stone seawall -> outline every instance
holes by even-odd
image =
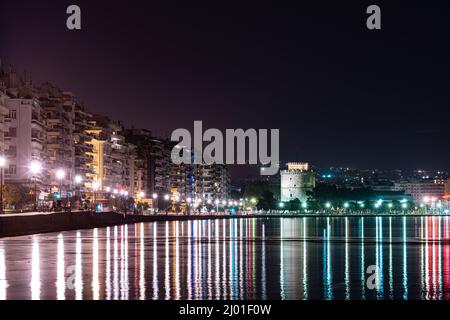
[[[180,220],[197,220],[227,218],[245,218],[245,216],[237,216],[223,215],[205,216],[193,215],[189,216],[171,215],[152,215],[148,216],[138,215],[125,215],[120,213],[110,212],[92,213],[94,212],[57,212],[59,213],[25,214],[5,215],[0,217],[0,238],[4,237],[63,231],[72,230],[97,228],[125,224],[143,222]]]
[[[0,216],[0,237],[14,236],[41,233],[62,231],[69,230],[102,227],[132,222],[129,216],[125,217],[121,214],[110,212],[95,213],[89,212],[77,212],[65,213],[61,212],[59,213],[26,215]]]

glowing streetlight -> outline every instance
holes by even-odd
[[[349,203],[347,202],[344,203],[344,207],[345,209],[349,208]]]
[[[170,198],[171,197],[167,194],[164,195],[164,200],[168,201]]]
[[[42,170],[42,164],[38,161],[36,160],[34,160],[30,162],[29,169],[32,175],[36,175],[40,173]]]
[[[284,203],[282,202],[280,202],[279,205],[280,208],[283,208],[284,207]]]
[[[56,178],[61,181],[62,180],[65,178],[65,171],[62,169],[58,169],[56,172]]]
[[[306,209],[307,207],[307,203],[305,202],[303,202],[302,205],[301,205],[303,209]]]
[[[111,188],[110,187],[106,187],[105,190],[108,194],[111,190]]]
[[[74,179],[75,184],[79,185],[80,184],[82,183],[83,179],[81,175],[76,175]]]
[[[158,194],[157,193],[153,193],[152,198],[156,200],[158,198]]]
[[[328,201],[325,205],[326,208],[330,208],[331,207],[331,203],[329,202]]]
[[[210,200],[209,198],[207,201],[208,204],[211,204],[212,202],[211,198]]]
[[[141,191],[139,193],[139,197],[142,198],[146,197],[145,196],[145,192]]]
[[[41,173],[42,169],[42,165],[39,161],[35,160],[32,160],[29,165],[29,170],[32,175],[34,179],[34,187],[35,205],[35,209],[37,209],[38,204],[37,185],[37,176]]]
[[[96,209],[96,191],[98,190],[99,186],[98,182],[97,181],[93,181],[92,183],[93,195],[93,210],[95,213]]]
[[[186,200],[187,203],[191,203],[192,200],[189,196]]]
[[[56,174],[56,178],[59,182],[59,195],[60,199],[62,198],[61,189],[62,180],[65,178],[65,171],[62,169],[57,169]]]

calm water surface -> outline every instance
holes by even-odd
[[[0,239],[0,299],[450,299],[450,244],[449,217],[379,217],[299,218],[260,218],[159,222]],[[366,284],[370,275],[365,272],[370,265],[378,266],[381,281],[377,289],[369,290]]]

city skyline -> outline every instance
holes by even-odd
[[[257,317],[275,319],[282,313],[296,314],[309,304],[320,319],[325,311],[336,317],[331,301],[351,301],[352,310],[359,300],[378,308],[382,301],[450,300],[450,107],[450,45],[448,41],[450,2],[444,1],[427,6],[415,1],[324,1],[285,3],[184,2],[180,4],[133,0],[119,4],[105,0],[60,1],[5,0],[0,3],[0,300],[121,300],[120,305],[101,309],[122,317],[136,312],[138,305],[170,318]],[[439,304],[420,303],[419,309],[429,306],[435,311]],[[126,306],[125,300],[146,302]],[[326,309],[317,303],[326,300]]]

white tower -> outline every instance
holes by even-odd
[[[288,163],[288,166],[287,170],[282,170],[280,174],[281,174],[281,201],[285,202],[292,200],[297,199],[303,202],[307,200],[307,191],[311,191],[315,186],[315,173],[310,170],[308,163]]]

